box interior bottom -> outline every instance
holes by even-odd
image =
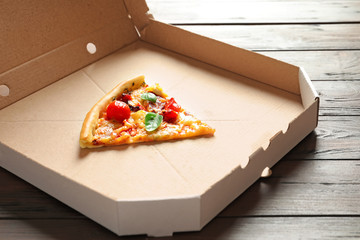
[[[203,192],[239,166],[246,167],[249,155],[261,146],[266,148],[271,137],[280,131],[286,132],[289,123],[304,111],[300,96],[279,89],[165,50],[143,42],[139,41],[108,56],[7,107],[0,111],[0,142],[21,153],[40,164],[107,197],[119,200],[169,198],[192,196]],[[93,149],[80,149],[78,141],[82,122],[87,112],[102,96],[120,82],[139,75],[145,75],[146,82],[150,85],[158,82],[169,96],[173,96],[182,107],[216,129],[215,136],[165,142],[149,143]]]

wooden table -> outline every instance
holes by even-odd
[[[273,176],[258,181],[224,210],[200,232],[173,234],[175,239],[360,239],[360,0],[306,0],[284,1],[267,0],[245,1],[228,0],[224,1],[166,0],[148,0],[148,5],[157,19],[240,47],[248,49],[297,65],[303,66],[310,76],[321,98],[319,126],[273,168]],[[0,239],[118,239],[116,235],[0,167]],[[145,235],[119,238],[122,239],[146,239]]]

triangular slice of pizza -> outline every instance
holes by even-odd
[[[161,87],[157,84],[149,86],[145,83],[144,76],[139,77],[126,81],[122,82],[113,89],[97,102],[87,114],[82,127],[80,135],[80,146],[83,148],[91,148],[105,146],[110,146],[143,142],[168,140],[173,139],[188,138],[201,135],[213,135],[215,130],[192,115],[184,109],[171,97],[164,93]]]

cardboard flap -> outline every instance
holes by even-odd
[[[299,70],[299,82],[302,100],[304,107],[307,108],[311,105],[313,104],[313,102],[318,100],[319,96],[311,82],[310,78],[302,67],[300,67]]]
[[[130,0],[124,0],[127,9],[129,14],[129,16],[132,20],[135,26],[139,32],[146,27],[149,23],[149,18],[152,18],[151,14],[148,13],[149,9],[145,1],[146,0],[136,0],[138,1]]]
[[[141,38],[153,44],[198,60],[244,76],[298,95],[300,95],[298,76],[299,68],[293,65],[247,50],[234,47],[230,45],[210,38],[204,37],[188,31],[157,21],[153,19],[149,19],[149,25],[140,32]]]
[[[146,200],[142,199],[122,200],[117,201],[118,211],[119,231],[119,235],[128,235],[139,234],[138,229],[143,229],[142,234],[146,234],[149,236],[157,237],[170,236],[175,232],[186,231],[193,231],[200,228],[200,211],[193,211],[200,208],[200,196],[195,195],[193,196],[189,196],[178,198],[173,198],[151,199]]]
[[[8,96],[0,96],[0,109],[15,101],[20,99],[94,61],[138,39],[138,35],[129,17],[123,1],[112,0],[100,1],[63,1],[57,0],[44,3],[43,1],[27,1],[23,2],[9,1],[1,5],[0,12],[0,43],[1,47],[0,54],[0,86],[7,86],[10,90]],[[87,43],[92,43],[88,51]]]

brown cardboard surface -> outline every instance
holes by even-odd
[[[228,174],[239,164],[244,168],[248,162],[248,158],[258,147],[269,145],[269,139],[279,131],[286,131],[289,122],[298,116],[304,109],[299,96],[193,60],[142,42],[138,42],[109,56],[34,94],[2,110],[0,116],[1,142],[54,171],[114,199],[138,199],[188,196],[204,191]],[[216,128],[215,137],[200,138],[160,143],[105,148],[98,150],[79,149],[78,138],[82,120],[88,110],[101,96],[121,80],[130,78],[140,73],[145,74],[148,84],[158,83],[186,109]]]
[[[121,1],[106,0],[106,3],[101,3],[97,1],[87,1],[86,5],[80,3],[74,4],[70,1],[54,1],[37,3],[37,1],[26,2],[10,1],[0,7],[0,15],[3,19],[1,26],[2,37],[0,41],[1,48],[0,73],[19,65],[76,39],[100,29],[107,25],[111,25],[115,23],[120,23],[127,14],[124,6]]]
[[[19,3],[18,1],[9,1],[1,5],[0,12],[0,31],[1,35],[0,42],[0,85],[7,85],[10,89],[10,95],[6,97],[0,96],[0,109],[58,80],[96,60],[138,39],[138,35],[129,17],[123,1],[107,0],[102,2],[96,1],[77,2],[67,1],[53,1],[45,3],[41,1],[27,1]],[[97,48],[96,53],[91,54],[86,50],[87,43],[93,43]]]
[[[143,30],[147,25],[149,22],[149,17],[152,17],[150,13],[148,13],[149,9],[145,1],[146,0],[139,0],[135,1],[131,0],[124,0],[125,5],[128,11],[130,17],[139,32]]]
[[[0,113],[0,165],[6,168],[120,235],[144,233],[157,236],[171,235],[174,231],[191,231],[200,229],[237,196],[259,178],[263,169],[272,166],[314,128],[317,122],[318,100],[309,78],[301,68],[185,31],[151,19],[145,1],[109,1],[98,6],[97,0],[85,3],[55,2],[42,5],[38,2],[27,2],[18,14],[13,15],[11,4],[0,10],[6,18],[15,17],[15,25],[7,24],[0,26],[0,32],[10,33],[5,38],[11,49],[25,49],[23,54],[13,56],[4,48],[4,63],[0,73],[0,85],[5,84],[10,88],[10,96],[0,98]],[[146,143],[97,149],[80,149],[78,140],[82,122],[87,112],[102,96],[120,82],[144,74],[148,84],[157,83],[184,108],[216,129],[215,136],[164,142]],[[29,48],[21,44],[12,28],[19,28],[21,35],[26,35],[26,25],[36,35],[41,35],[50,27],[41,21],[45,16],[54,27],[47,37],[34,45],[34,39],[29,39]],[[86,43],[95,43],[97,50],[95,54],[86,52]],[[60,4],[61,8],[51,11],[47,11]],[[72,26],[78,19],[80,24]],[[69,28],[61,35],[63,28]],[[26,14],[21,18],[22,11]]]

